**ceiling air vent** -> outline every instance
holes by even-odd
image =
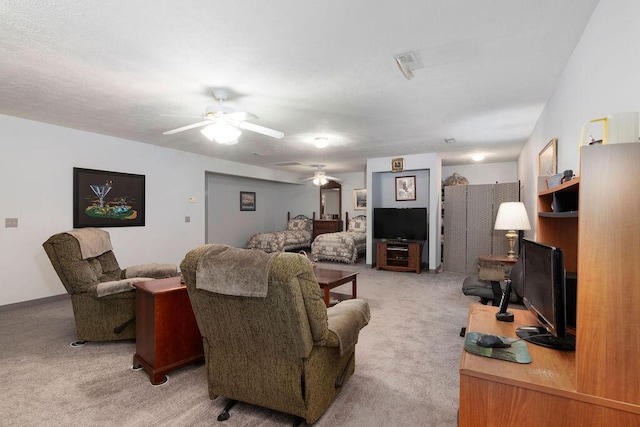
[[[410,80],[413,76],[413,70],[420,68],[418,60],[414,52],[411,51],[397,55],[394,57],[398,66],[398,67],[406,79]]]

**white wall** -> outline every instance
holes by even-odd
[[[72,229],[72,203],[73,167],[141,174],[146,176],[146,226],[108,228],[117,258],[122,267],[145,262],[169,262],[179,264],[188,250],[205,242],[205,171],[213,171],[230,175],[243,175],[255,178],[297,182],[297,176],[280,172],[91,133],[0,115],[1,142],[3,151],[0,161],[0,268],[3,275],[3,288],[0,294],[0,306],[66,293],[41,246],[50,235]],[[19,218],[19,228],[4,228],[4,218]],[[196,197],[197,203],[188,203],[189,197]],[[190,216],[191,222],[185,224],[185,216]],[[234,204],[239,203],[234,196]]]
[[[476,185],[502,183],[517,182],[518,178],[518,165],[516,161],[511,162],[483,163],[454,166],[443,166],[442,171],[443,180],[456,173],[468,179],[470,185]]]
[[[621,112],[640,111],[640,47],[640,33],[637,29],[637,20],[640,15],[640,3],[636,0],[601,0],[595,10],[558,83],[557,88],[548,102],[518,160],[518,173],[523,185],[523,196],[530,218],[536,218],[537,184],[537,157],[540,150],[554,137],[558,137],[558,172],[571,168],[579,175],[579,143],[582,127],[589,120]],[[535,229],[524,233],[528,237],[535,237]]]

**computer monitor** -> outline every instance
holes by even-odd
[[[523,239],[522,257],[523,279],[523,302],[530,312],[534,314],[540,325],[526,326],[517,329],[516,333],[521,338],[535,344],[562,350],[575,350],[575,337],[567,333],[567,320],[568,304],[575,304],[575,300],[568,301],[566,289],[566,276],[562,249],[528,239]]]

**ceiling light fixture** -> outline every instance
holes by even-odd
[[[314,139],[314,143],[317,149],[318,148],[326,148],[328,145],[328,138],[326,137],[317,137],[315,138]]]
[[[324,185],[328,183],[328,181],[326,177],[322,176],[315,176],[312,182],[317,186]]]
[[[227,123],[216,123],[204,127],[200,132],[211,141],[215,141],[221,144],[228,145],[233,145],[238,143],[238,137],[242,134],[240,130],[233,126]]]
[[[476,161],[480,161],[484,160],[485,156],[484,154],[476,153],[478,154],[474,154],[471,156],[472,160]]]

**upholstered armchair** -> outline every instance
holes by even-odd
[[[253,404],[301,417],[311,424],[321,416],[332,402],[355,369],[355,348],[360,329],[369,322],[369,305],[361,299],[346,300],[327,310],[310,261],[305,256],[293,253],[266,253],[262,251],[233,248],[225,245],[207,245],[191,250],[180,265],[203,341],[210,400],[221,396],[232,400],[217,419],[228,419],[228,409],[237,401]]]
[[[145,264],[121,270],[112,249],[109,233],[98,228],[83,228],[55,234],[42,244],[63,285],[71,297],[78,339],[71,346],[83,345],[85,341],[105,341],[135,339],[135,292],[133,284],[137,282],[176,275],[178,267],[174,264]]]
[[[486,305],[491,299],[494,306],[498,306],[505,288],[506,287],[504,267],[497,262],[492,266],[487,266],[477,275],[472,275],[465,278],[462,288],[464,294],[468,296],[478,296],[481,303]],[[512,291],[510,295],[510,303],[521,303],[523,293],[522,262],[520,258],[511,268],[509,277],[512,282]]]

